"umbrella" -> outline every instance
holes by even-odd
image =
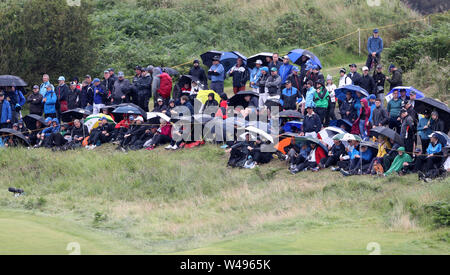
[[[378,150],[378,146],[377,143],[376,143],[372,141],[365,141],[361,142],[360,146],[364,146],[374,149]]]
[[[223,52],[219,51],[212,50],[205,53],[200,56],[204,65],[208,67],[208,68],[212,66],[213,58],[216,56],[222,56]]]
[[[436,134],[438,137],[439,142],[443,147],[447,147],[450,146],[450,137],[444,133],[437,131],[432,133],[434,134],[432,135]]]
[[[29,85],[23,80],[20,77],[11,75],[0,75],[0,87],[15,86],[20,87],[24,87]]]
[[[408,97],[410,96],[410,92],[415,91],[416,93],[416,99],[420,99],[425,97],[424,93],[411,86],[407,87],[403,86],[399,86],[394,88],[386,95],[385,99],[388,103],[393,97],[393,92],[396,91],[400,92],[400,90],[406,90],[407,93],[406,93]]]
[[[62,113],[62,121],[65,122],[69,122],[73,120],[74,119],[81,119],[85,116],[83,115],[91,115],[91,113],[90,111],[79,108],[74,109],[70,110]]]
[[[215,118],[210,115],[204,114],[197,114],[193,116],[195,122],[197,123],[201,123],[203,125],[214,119]]]
[[[292,133],[294,128],[298,129],[298,131],[301,131],[303,123],[299,121],[289,121],[291,122],[287,122],[283,127],[284,132],[288,133]]]
[[[314,65],[318,65],[320,68],[321,70],[322,66],[322,65],[318,57],[316,56],[311,52],[307,50],[299,49],[295,49],[288,53],[288,56],[291,61],[298,65],[301,65],[301,57],[304,56],[308,57],[308,58]]]
[[[351,92],[352,93],[352,97],[356,100],[360,100],[359,99],[356,94],[356,92],[360,92],[364,97],[368,97],[369,95],[369,93],[367,91],[360,87],[355,85],[347,85],[335,90],[335,94],[338,99],[342,101],[345,101],[346,99],[346,94],[347,92]]]
[[[36,130],[36,121],[39,121],[43,124],[41,125],[45,125],[45,118],[42,117],[34,114],[31,114],[24,117],[23,120],[27,128],[31,130]]]
[[[226,73],[235,65],[236,65],[238,57],[240,57],[244,59],[244,64],[246,64],[247,60],[244,56],[241,55],[237,52],[224,52],[221,57],[220,62],[223,65],[225,73]]]
[[[328,145],[331,146],[333,146],[333,137],[337,135],[338,134],[344,134],[347,132],[342,129],[337,127],[333,127],[331,126],[325,128],[318,133],[323,141],[324,142]]]
[[[130,103],[124,103],[126,104],[121,104],[112,112],[114,113],[121,114],[140,115],[144,117],[146,117],[147,112],[146,112],[140,107],[134,104]]]
[[[249,95],[253,97],[258,97],[259,99],[259,94],[255,92],[251,91],[242,91],[238,93],[231,98],[229,100],[229,105],[232,106],[248,106],[248,103],[244,101],[246,100],[244,98]]]
[[[9,135],[11,135],[20,138],[25,144],[29,146],[30,145],[28,140],[26,138],[21,132],[8,128],[2,128],[4,129],[0,129],[0,134]]]
[[[210,90],[200,90],[197,95],[196,99],[200,101],[202,105],[205,104],[208,99],[209,94],[213,93],[214,95],[214,100],[217,101],[218,105],[220,102],[220,95],[215,92],[216,91]]]
[[[148,112],[146,116],[149,121],[154,119],[155,118],[161,118],[165,120],[167,122],[168,122],[172,119],[170,117],[163,113],[155,112]],[[159,121],[158,122],[159,124]]]
[[[171,76],[174,76],[179,75],[179,72],[176,70],[172,68],[167,67],[163,67],[165,68],[162,68],[162,70]]]
[[[289,110],[281,112],[280,111],[279,116],[282,118],[296,118],[300,119],[304,117],[303,116],[300,112],[293,110]]]
[[[378,136],[381,135],[393,140],[394,140],[394,142],[402,146],[404,145],[403,141],[398,133],[391,129],[386,127],[377,127],[375,128],[370,130],[370,135],[374,136]]]
[[[246,126],[246,122],[244,118],[238,117],[230,117],[222,121],[226,125],[227,129],[230,125],[232,129],[235,125],[239,127],[244,127]]]
[[[339,119],[341,120],[337,120],[335,125],[340,128],[342,128],[342,126],[344,126],[346,131],[348,132],[351,131],[352,125],[353,125],[349,120],[343,119]],[[331,126],[331,123],[330,124]]]
[[[449,126],[450,116],[450,108],[444,103],[439,101],[432,98],[425,97],[425,98],[415,100],[415,104],[414,108],[419,114],[424,114],[425,110],[431,111],[429,112],[435,111],[439,114],[439,118],[443,120],[444,121],[446,126],[446,130],[448,130]]]
[[[268,66],[269,64],[266,60],[267,57],[273,58],[273,53],[266,52],[262,52],[252,56],[247,59],[247,63],[249,68],[254,68],[256,64],[255,64],[257,60],[261,60],[263,64],[261,65],[264,66]]]
[[[272,100],[268,100],[265,102],[265,106],[269,108],[274,107],[281,107],[280,103],[277,101]]]
[[[343,133],[345,134],[339,134],[334,136],[333,139],[334,140],[347,141],[353,141],[355,140],[361,142],[362,140],[360,136],[355,135],[347,133]]]
[[[98,114],[96,115],[92,115],[88,117],[84,120],[84,126],[85,124],[89,131],[89,132],[98,127],[99,122],[102,118],[106,117],[108,121],[108,123],[111,123],[116,124],[114,120],[113,120],[111,116],[103,114]]]
[[[178,83],[179,83],[180,87],[182,87],[186,84],[192,85],[191,84],[193,80],[193,77],[190,75],[182,75]]]
[[[252,126],[254,127],[270,133],[272,132],[272,130],[269,124],[266,122],[255,120],[254,121],[252,120],[245,124],[248,126]]]
[[[264,138],[272,143],[274,143],[274,140],[272,136],[266,132],[253,126],[250,126],[246,128],[246,130],[255,134],[258,134],[259,136]]]
[[[296,145],[297,144],[298,144],[306,142],[314,143],[318,145],[324,150],[326,154],[328,153],[328,149],[321,141],[316,138],[304,136],[300,136],[300,137],[295,134],[291,134],[287,133],[289,134],[283,134],[286,136],[294,137]]]

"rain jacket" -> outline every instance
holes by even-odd
[[[408,162],[406,163],[411,163],[412,161],[412,159],[410,155],[406,153],[403,153],[401,156],[399,155],[396,156],[391,166],[387,172],[385,172],[386,177],[387,176],[395,172],[400,172],[403,167],[403,163]]]
[[[313,113],[311,116],[307,115],[305,116],[303,124],[303,132],[306,133],[314,132],[318,133],[321,129],[322,128],[322,124],[320,118],[317,114]]]
[[[397,100],[392,99],[388,104],[387,106],[387,110],[391,118],[395,119],[399,117],[401,109],[402,109],[402,101],[401,99],[397,99]]]
[[[30,113],[35,114],[42,114],[43,110],[43,103],[42,105],[43,96],[38,92],[37,94],[33,93],[27,97],[27,103],[29,103],[29,107]]]
[[[375,38],[374,36],[370,36],[367,43],[367,49],[369,53],[370,54],[374,52],[376,52],[376,54],[380,54],[383,50],[383,40],[381,37]]]
[[[106,98],[108,93],[105,89],[105,86],[104,88],[101,84],[97,86],[94,85],[93,90],[94,88],[94,96],[93,103],[96,104],[105,104]]]
[[[289,88],[291,89],[285,88],[282,92],[280,98],[280,103],[282,106],[284,110],[295,110],[297,109],[297,105],[296,105],[298,97],[299,98],[301,98],[300,91],[293,87]]]
[[[205,89],[208,87],[208,80],[205,73],[204,69],[199,66],[197,67],[193,66],[195,67],[192,67],[189,73],[193,78],[198,80],[203,84]]]
[[[209,71],[208,72],[208,76],[211,80],[213,82],[223,82],[225,78],[225,71],[223,65],[219,63],[219,64],[211,66]],[[217,70],[217,73],[214,73],[215,70]]]
[[[311,88],[307,90],[306,97],[306,104],[305,108],[311,107],[314,108],[316,107],[314,100],[316,91],[312,86]]]
[[[280,76],[278,75],[274,76],[270,75],[266,81],[265,86],[268,90],[268,91],[271,96],[280,94],[281,82],[282,80]]]
[[[433,132],[431,128],[429,127],[426,129],[423,127],[427,126],[430,120],[424,117],[419,120],[419,121],[417,129],[421,140],[427,140],[431,139],[429,137],[432,133]]]
[[[44,104],[44,112],[46,115],[50,114],[54,114],[56,113],[56,109],[57,97],[56,93],[52,90],[52,91],[46,93],[44,97],[45,100],[46,98],[46,102]]]
[[[131,88],[131,85],[129,81],[130,80],[124,79],[121,81],[118,79],[117,79],[114,84],[114,88],[112,94],[112,96],[115,101],[118,100],[120,103],[122,95],[123,96],[126,96],[129,92]]]
[[[315,106],[318,108],[328,108],[330,97],[328,91],[323,87],[322,86],[321,91],[317,90],[316,91],[314,95]]]
[[[228,73],[228,75],[233,77],[233,87],[242,87],[246,86],[246,83],[249,78],[249,73],[247,68],[243,65],[239,67],[238,68],[236,64],[235,66],[232,67]]]
[[[289,64],[284,64],[280,66],[279,70],[279,74],[282,80],[281,84],[282,83],[284,85],[289,75],[292,73],[293,69],[293,65]]]
[[[43,133],[45,137],[49,136],[54,133],[58,133],[60,132],[60,128],[59,121],[57,118],[53,118],[55,119],[52,119],[52,125],[54,121],[55,122],[57,123],[57,126],[55,127],[52,126],[47,128],[42,131],[42,135]],[[55,96],[56,98],[56,95]]]
[[[388,81],[390,84],[390,90],[394,89],[396,87],[401,86],[403,85],[402,78],[402,72],[399,68],[392,73],[392,75],[391,79],[388,79]]]
[[[437,154],[442,152],[442,146],[438,141],[434,146],[431,142],[429,145],[427,149],[427,154]]]
[[[250,83],[253,82],[255,83],[255,85],[251,85],[252,88],[257,89],[260,87],[257,84],[259,80],[260,79],[262,74],[261,75],[262,67],[259,68],[255,67],[251,70],[250,77]]]
[[[160,96],[165,99],[166,99],[170,98],[173,84],[172,79],[167,73],[163,72],[163,73],[159,75],[160,81],[160,86],[158,90],[157,91]]]
[[[6,123],[8,119],[9,120],[12,120],[12,111],[10,103],[6,100],[2,100],[4,101],[1,103],[1,114],[0,123]]]

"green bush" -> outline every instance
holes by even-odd
[[[434,223],[438,226],[450,226],[450,203],[446,202],[435,202],[435,203],[424,205],[424,209],[428,215],[429,213],[433,218]]]

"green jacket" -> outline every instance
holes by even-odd
[[[385,174],[387,176],[393,173],[394,172],[400,172],[403,167],[403,163],[407,162],[408,163],[412,162],[412,159],[410,155],[404,152],[402,156],[398,155],[394,160],[390,168]]]
[[[317,108],[328,108],[330,96],[329,97],[329,92],[323,87],[322,86],[321,90],[317,90],[314,96],[314,98],[315,104]]]

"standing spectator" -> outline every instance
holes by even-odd
[[[208,77],[210,78],[211,82],[211,89],[213,90],[220,95],[224,94],[224,83],[225,75],[224,68],[222,64],[220,64],[220,57],[216,55],[213,59],[213,64],[210,68],[208,72]]]
[[[380,98],[381,102],[384,102],[384,93],[386,76],[383,74],[382,69],[383,71],[383,66],[380,64],[379,64],[374,72],[373,77],[373,78],[375,82],[377,94],[377,97]]]
[[[414,148],[415,133],[414,132],[414,122],[413,120],[406,109],[402,109],[400,114],[401,122],[401,128],[400,135],[405,145],[406,151],[409,152],[413,152]]]
[[[142,74],[141,78],[138,79],[136,83],[134,83],[137,93],[137,105],[141,107],[144,111],[149,112],[149,101],[151,97],[151,90],[152,78],[147,68],[144,68]]]
[[[372,94],[376,96],[377,92],[376,91],[376,85],[374,79],[369,74],[369,68],[365,66],[361,69],[363,70],[363,74],[361,77],[359,86],[364,89],[370,94]]]
[[[301,99],[301,95],[300,92],[296,88],[292,87],[292,82],[291,84],[290,80],[286,80],[285,84],[286,88],[284,88],[281,94],[280,99],[280,103],[283,109],[286,110],[297,110],[297,102],[300,97]]]
[[[361,107],[359,111],[359,115],[358,119],[354,122],[352,132],[350,133],[355,134],[359,134],[364,140],[368,135],[369,131],[369,127],[370,121],[369,123],[370,111],[370,107],[368,106],[368,102],[366,98],[362,98],[360,101],[361,105],[360,104]]]
[[[136,105],[139,105],[138,99],[137,90],[136,84],[139,82],[142,77],[143,69],[142,67],[138,65],[138,66],[135,67],[135,76],[133,77],[132,86],[130,91],[127,96],[127,101]]]
[[[80,100],[81,92],[78,88],[77,90],[77,83],[75,82],[71,82],[69,91],[67,95],[67,101],[68,109],[71,110],[78,108],[81,108],[81,102]]]
[[[241,91],[245,91],[245,89],[246,83],[249,78],[249,74],[247,68],[243,62],[242,58],[239,57],[237,60],[237,64],[230,69],[227,74],[228,76],[232,76],[233,78],[233,90],[234,94],[236,94]]]
[[[428,147],[430,140],[429,136],[431,135],[433,131],[430,126],[430,122],[431,116],[430,112],[427,109],[424,113],[424,117],[423,117],[419,120],[417,129],[421,140],[422,150],[422,152],[425,152]]]
[[[300,71],[298,67],[297,66],[293,66],[292,73],[288,78],[291,82],[293,87],[295,87],[300,93],[303,89],[303,85],[301,76],[299,74]],[[303,97],[306,95],[302,94]]]
[[[47,91],[47,87],[48,85],[52,86],[52,90],[54,90],[54,89],[53,85],[49,82],[50,78],[48,74],[44,74],[43,77],[43,82],[40,86],[40,93],[43,97],[45,95]]]
[[[130,84],[129,80],[124,78],[124,73],[119,71],[118,75],[118,79],[115,81],[112,96],[112,103],[116,105],[126,102],[126,96],[129,92],[131,88],[131,84]]]
[[[269,77],[270,76],[268,67],[263,67],[261,70],[261,75],[256,83],[257,87],[258,85],[259,99],[259,108],[262,108],[264,105],[269,95],[268,90],[266,87],[266,82]]]
[[[86,75],[84,80],[82,84],[81,97],[80,99],[82,108],[88,110],[92,111],[93,100],[94,94],[93,90],[92,79],[90,75]]]
[[[310,80],[306,83],[307,93],[306,91],[305,105],[305,109],[312,108],[314,109],[316,107],[314,99],[315,97],[316,91],[313,86],[314,85],[312,81]]]
[[[394,64],[391,64],[389,68],[389,72],[393,75],[390,77],[386,77],[386,79],[390,84],[390,88],[391,92],[395,87],[401,86],[403,85],[402,78],[402,71],[397,68],[396,67]]]
[[[394,91],[392,100],[388,103],[387,107],[387,111],[389,115],[389,128],[394,129],[399,133],[400,133],[400,122],[399,120],[400,112],[402,108],[402,102],[399,98],[398,93],[398,91]]]
[[[115,74],[115,70],[114,68],[110,68],[108,69],[110,77],[112,82],[115,83],[116,80],[118,79]]]
[[[360,86],[361,84],[361,76],[357,71],[357,66],[356,64],[352,64],[348,66],[350,67],[350,73],[347,75],[351,78],[353,85]]]
[[[105,104],[110,104],[112,91],[113,91],[115,79],[111,77],[110,72],[107,70],[105,70],[104,73],[104,77],[101,84],[104,88],[105,87],[107,94],[107,99]]]
[[[328,75],[327,77],[327,81],[326,88],[329,94],[330,98],[329,110],[329,114],[328,116],[329,120],[327,121],[326,122],[326,126],[327,124],[328,126],[330,118],[331,120],[335,120],[337,119],[335,113],[336,106],[336,102],[337,98],[336,99],[335,91],[337,88],[335,84],[333,84],[333,79],[331,75]]]
[[[292,72],[293,68],[293,65],[290,64],[290,61],[288,56],[284,56],[283,60],[283,64],[280,66],[279,70],[279,74],[282,80],[281,85],[281,89],[282,91],[285,87],[285,83],[287,79]]]
[[[101,83],[100,79],[96,78],[93,81],[94,96],[93,103],[93,114],[96,115],[101,112],[101,109],[106,106],[105,105],[107,95],[106,88],[101,85]]]
[[[207,90],[208,88],[208,80],[205,72],[203,68],[199,66],[201,65],[200,64],[199,60],[195,60],[193,64],[193,67],[190,69],[189,74],[190,75],[195,79],[199,81],[203,85],[203,89]]]
[[[69,91],[69,87],[65,84],[65,80],[64,76],[60,76],[58,79],[59,84],[55,92],[57,96],[58,100],[56,105],[58,116],[60,117],[62,113],[68,110],[67,97],[67,95]]]
[[[5,95],[2,90],[1,92],[0,90],[0,128],[9,128],[12,118],[12,110],[10,104],[6,99],[5,101]]]
[[[57,96],[55,92],[53,90],[51,85],[48,85],[47,87],[47,91],[43,98],[44,108],[45,117],[49,117],[55,119],[57,116],[56,104],[57,102]]]
[[[279,55],[278,53],[274,53],[272,59],[272,60],[269,64],[268,66],[270,71],[274,67],[278,68],[277,69],[278,72],[280,68],[283,63],[279,60]]]
[[[158,104],[157,103],[157,99],[159,98],[158,90],[160,89],[160,74],[162,73],[160,69],[161,68],[155,67],[152,71],[152,86],[151,90],[153,94],[154,105]]]
[[[399,99],[400,99],[402,103],[402,107],[404,107],[409,100],[410,99],[408,95],[407,96],[407,91],[405,89],[401,89],[400,92]]]
[[[373,34],[374,35],[369,38],[367,43],[368,57],[366,62],[366,66],[370,69],[373,61],[377,64],[380,64],[381,56],[381,54],[383,50],[383,41],[381,37],[379,36],[379,32],[378,28],[373,30]]]
[[[325,124],[328,119],[327,119],[329,112],[329,108],[328,110],[330,98],[329,94],[327,90],[324,86],[324,82],[319,80],[316,84],[316,92],[314,96],[315,105],[316,107],[315,112],[319,115],[321,122],[322,125],[327,126],[327,124]]]
[[[34,85],[33,88],[32,94],[28,96],[27,101],[27,102],[29,105],[30,114],[35,114],[41,116],[42,116],[43,112],[43,105],[42,103],[43,97],[40,93],[40,89],[38,85]]]
[[[158,95],[163,98],[165,105],[168,105],[169,99],[170,101],[171,92],[173,87],[173,83],[172,79],[169,74],[165,71],[163,69],[163,72],[159,75],[160,81],[160,85],[159,90],[157,90]]]
[[[251,70],[250,77],[250,87],[252,88],[254,92],[259,93],[259,88],[258,84],[257,84],[262,74],[262,70],[261,65],[262,67],[262,61],[257,59],[255,67]]]
[[[340,75],[339,84],[338,88],[342,88],[343,86],[352,85],[353,83],[351,78],[346,74],[346,70],[345,68],[341,68],[340,71]]]
[[[389,117],[387,112],[384,108],[382,102],[380,98],[376,98],[378,99],[375,99],[375,107],[373,110],[372,119],[373,123],[373,127],[387,126],[389,122]]]
[[[24,98],[23,93],[14,86],[10,86],[12,87],[7,87],[6,98],[7,101],[9,101],[12,111],[12,123],[17,123],[19,119],[20,113],[21,110],[26,101],[25,96]]]
[[[278,71],[276,67],[273,67],[269,70],[271,70],[271,74],[268,78],[266,82],[265,86],[267,89],[270,97],[271,96],[275,96],[280,95],[281,82],[281,78],[278,74]]]

